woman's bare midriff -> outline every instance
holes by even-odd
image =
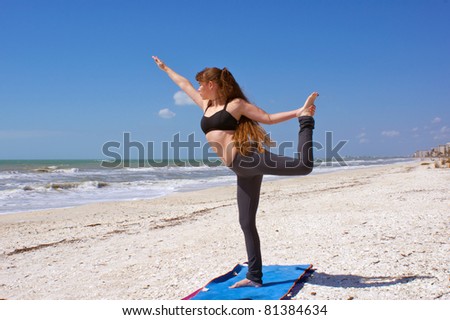
[[[237,150],[234,146],[233,138],[234,132],[233,130],[229,130],[225,131],[221,130],[215,130],[207,133],[206,137],[212,150],[213,150],[226,166],[230,166],[237,152]]]

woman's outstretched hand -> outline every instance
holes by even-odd
[[[153,59],[157,65],[161,70],[166,71],[167,69],[167,67],[164,62],[160,60],[157,56],[152,56]]]

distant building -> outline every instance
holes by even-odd
[[[430,151],[416,151],[413,156],[413,157],[418,158],[425,158],[430,157]]]
[[[450,142],[448,142],[448,143],[444,145],[440,145],[430,150],[426,150],[416,151],[413,155],[413,157],[418,158],[439,157],[450,157]]]

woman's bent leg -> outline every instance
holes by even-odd
[[[241,175],[265,175],[263,174],[290,176],[301,175],[306,175],[312,172],[314,164],[313,157],[313,144],[312,140],[314,125],[314,118],[310,116],[304,116],[299,118],[300,126],[300,130],[298,136],[297,157],[293,158],[274,154],[267,151],[261,154],[255,151],[249,156],[243,156],[238,154],[232,165],[232,170]]]
[[[283,175],[306,175],[312,172],[314,164],[313,155],[313,143],[312,141],[314,125],[315,125],[314,118],[309,116],[304,116],[299,118],[300,129],[298,135],[297,156],[293,158],[278,155],[271,153],[266,153],[261,162],[261,169],[264,174]]]
[[[297,149],[299,158],[302,165],[304,169],[303,174],[309,174],[313,169],[314,164],[313,149],[313,131],[315,123],[314,118],[309,116],[305,116],[299,118],[300,127],[298,145]]]

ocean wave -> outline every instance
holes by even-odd
[[[57,166],[49,166],[45,167],[42,167],[34,169],[33,170],[34,172],[39,173],[75,173],[79,172],[79,169],[77,168],[61,168]]]
[[[54,182],[44,185],[27,185],[22,188],[23,191],[36,191],[57,190],[83,189],[98,189],[106,187],[111,184],[105,182],[99,181],[86,181],[84,182]]]
[[[17,176],[21,174],[20,172],[16,171],[6,171],[4,172],[0,172],[0,180],[8,180],[16,178]]]
[[[51,183],[46,187],[53,189],[53,190],[70,189],[75,189],[79,188],[86,189],[93,189],[91,188],[98,189],[103,188],[109,185],[109,184],[104,182],[98,181],[87,181],[85,182],[71,182],[55,183]]]
[[[124,168],[125,171],[134,172],[154,172],[160,169],[161,168],[151,167],[144,167],[140,168]]]
[[[42,173],[47,173],[52,172],[58,168],[57,166],[49,166],[45,167],[40,167],[32,170],[35,172]]]
[[[77,168],[69,168],[67,169],[57,169],[52,172],[56,173],[78,173],[80,170]]]
[[[7,175],[15,175],[20,174],[20,172],[15,170],[11,171],[6,171],[0,172],[0,176]]]

